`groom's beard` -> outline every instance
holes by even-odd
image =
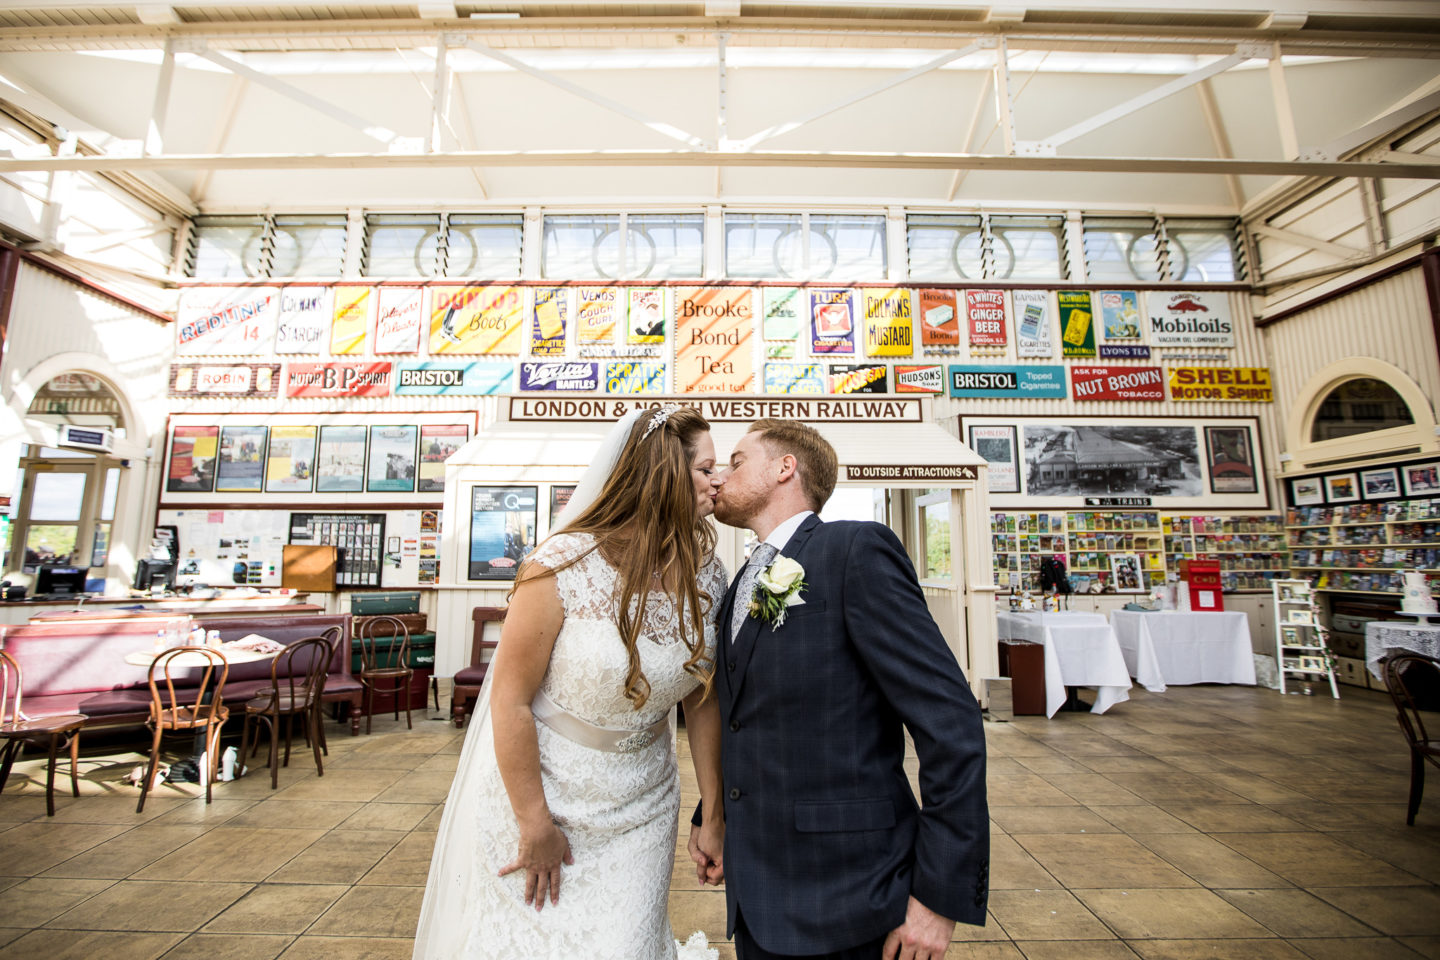
[[[748,528],[750,522],[764,506],[763,500],[760,496],[752,494],[748,497],[741,493],[737,492],[727,497],[722,486],[721,492],[714,504],[714,515],[716,520],[727,525],[739,528]]]

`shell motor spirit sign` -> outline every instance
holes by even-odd
[[[1171,400],[1180,401],[1228,401],[1262,403],[1274,402],[1269,368],[1195,367],[1169,367],[1169,388]]]

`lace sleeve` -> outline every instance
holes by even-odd
[[[729,582],[728,575],[718,556],[712,554],[701,567],[697,580],[698,588],[710,597],[710,604],[706,620],[712,625],[718,622],[719,609],[723,603]]]
[[[570,561],[580,558],[578,562],[556,573],[556,588],[567,617],[596,618],[604,617],[613,605],[613,575],[609,577],[605,575],[610,569],[593,550],[594,540],[590,534],[572,534],[560,533],[549,538],[539,545],[529,560],[552,570]]]

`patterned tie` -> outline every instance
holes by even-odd
[[[757,577],[764,568],[769,565],[778,552],[771,543],[761,543],[753,551],[743,572],[736,592],[732,616],[731,642],[733,643],[748,615]]]

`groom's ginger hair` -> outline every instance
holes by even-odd
[[[838,470],[838,457],[833,447],[817,430],[806,424],[791,420],[772,418],[763,418],[752,423],[748,432],[757,433],[773,455],[789,454],[796,458],[802,488],[813,510],[818,512],[829,499],[836,485]]]

